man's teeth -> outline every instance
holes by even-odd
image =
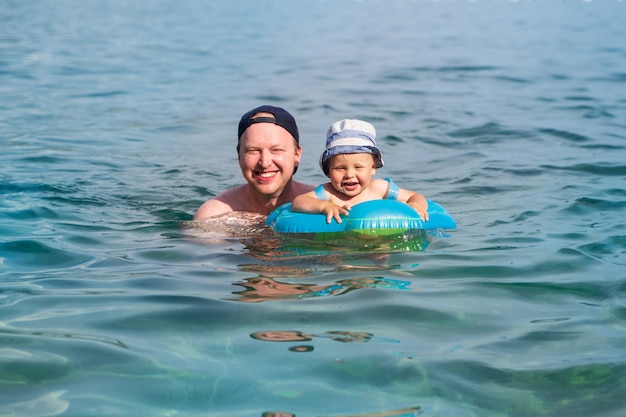
[[[271,177],[275,175],[275,172],[263,172],[265,173],[261,173],[258,175],[264,178],[268,178]]]

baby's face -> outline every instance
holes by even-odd
[[[374,156],[368,153],[357,153],[355,154],[344,154],[331,157],[328,162],[329,174],[330,182],[334,189],[350,197],[357,196],[367,188],[371,182],[371,178],[376,172]]]

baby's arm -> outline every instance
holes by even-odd
[[[428,203],[425,197],[418,193],[408,190],[401,188],[398,196],[398,200],[406,203],[415,209],[421,217],[423,221],[428,221],[429,218],[428,213]]]
[[[347,215],[350,208],[348,205],[342,207],[330,201],[317,199],[314,192],[310,192],[297,196],[292,203],[292,211],[296,212],[315,213],[325,213],[327,218],[327,223],[331,223],[331,219],[334,218],[339,224],[342,221],[340,215],[341,214]]]

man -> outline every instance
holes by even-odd
[[[297,182],[292,179],[300,162],[302,149],[299,143],[299,133],[294,117],[282,108],[268,105],[264,105],[251,110],[243,115],[239,123],[237,152],[241,171],[247,183],[226,191],[207,201],[197,211],[193,220],[199,220],[234,211],[244,211],[268,214],[280,205],[290,202],[298,195],[313,190],[313,186]]]

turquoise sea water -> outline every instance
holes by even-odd
[[[411,1],[407,0],[219,2],[175,1],[5,1],[0,7],[0,416],[259,416],[272,410],[302,416],[624,416],[626,385],[626,45],[626,3],[619,1]],[[242,182],[235,156],[236,125],[243,112],[264,102],[286,107],[298,120],[305,154],[296,178],[316,185],[324,179],[317,165],[327,127],[340,118],[362,118],[375,124],[386,164],[378,173],[443,205],[454,215],[459,228],[425,239],[409,251],[390,248],[336,248],[284,240],[252,226],[249,218],[235,216],[218,225],[190,223],[196,208],[209,197]]]

